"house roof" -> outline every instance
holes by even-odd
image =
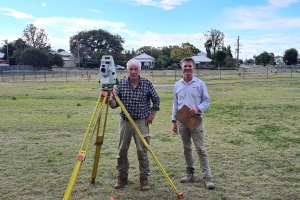
[[[211,59],[206,57],[207,56],[193,56],[192,58],[194,59],[195,63],[204,62],[211,62],[212,60]]]
[[[154,58],[150,56],[145,53],[141,54],[133,58],[140,60],[145,59],[152,59],[150,60],[154,59]]]
[[[68,52],[64,51],[62,51],[58,53],[62,56],[72,56],[72,54]]]
[[[194,56],[190,57],[193,58],[195,62],[195,63],[206,62],[212,62],[212,60],[204,56],[200,56],[196,55],[198,56]],[[184,62],[182,60],[179,62]]]

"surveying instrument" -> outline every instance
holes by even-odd
[[[94,110],[89,124],[87,129],[81,146],[78,154],[77,159],[75,166],[64,195],[63,200],[69,200],[71,196],[77,178],[82,164],[86,159],[88,151],[91,145],[92,145],[93,137],[97,138],[94,143],[95,147],[95,154],[91,180],[91,184],[95,183],[102,145],[104,141],[109,105],[108,101],[112,95],[120,107],[136,132],[144,145],[145,145],[158,166],[170,185],[173,189],[177,195],[178,199],[183,199],[183,193],[178,192],[175,186],[154,154],[149,145],[138,128],[133,120],[127,111],[120,99],[117,95],[113,90],[114,85],[118,84],[118,80],[116,77],[116,71],[114,63],[113,57],[109,55],[104,55],[101,60],[100,69],[100,79],[99,83],[102,83],[102,89],[97,102],[96,106]],[[102,113],[104,113],[104,119],[102,119]],[[95,119],[97,112],[98,116],[96,120]],[[101,130],[102,134],[98,134]],[[93,126],[93,130],[91,131],[92,126]]]

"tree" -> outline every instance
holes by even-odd
[[[176,48],[171,51],[171,55],[170,57],[173,61],[177,63],[183,59],[183,58],[193,56],[193,54],[192,50],[188,49],[190,50],[188,50],[181,48]]]
[[[65,63],[61,55],[56,53],[54,54],[49,53],[49,58],[50,62],[49,65],[51,66],[55,66],[63,68],[61,67],[63,67]]]
[[[5,41],[5,44],[1,47],[0,52],[4,53],[5,54],[3,58],[1,59],[5,60],[9,60],[8,61],[9,63],[7,64],[13,65],[15,64],[15,60],[13,56],[13,53],[15,49],[14,44],[13,42],[9,42]],[[8,59],[7,58],[8,55]]]
[[[261,65],[262,63],[264,67],[265,66],[270,63],[272,56],[267,52],[265,51],[262,53],[256,58]]]
[[[98,52],[106,52],[110,54],[123,52],[123,46],[124,40],[120,35],[116,34],[116,35],[112,34],[105,30],[100,29],[96,30],[82,31],[75,35],[71,37],[69,42],[70,46],[70,50],[73,55],[78,55],[78,50],[80,58],[83,58],[84,54],[94,59],[94,54]]]
[[[158,58],[156,62],[156,63],[158,67],[159,68],[163,68],[165,65],[165,63],[163,59],[162,58]]]
[[[159,68],[166,68],[171,62],[170,63],[170,59],[169,57],[165,55],[161,55],[158,59],[157,57],[156,63]]]
[[[188,50],[191,50],[194,56],[195,55],[197,54],[201,51],[193,45],[187,42],[188,43],[182,43],[181,48]]]
[[[58,49],[57,52],[60,52],[58,53],[65,51],[64,49]]]
[[[272,53],[269,53],[270,57],[271,55],[270,64],[274,66],[275,65],[274,60],[274,56],[275,58],[274,53],[270,52]]]
[[[212,55],[212,59],[215,64],[219,66],[218,67],[223,64],[224,60],[226,57],[226,52],[222,51],[218,51],[216,52]]]
[[[209,32],[208,30],[206,34],[203,35],[206,37],[206,41],[204,45],[205,49],[206,47],[207,55],[208,55],[212,53],[214,54],[217,51],[222,49],[224,43],[224,39],[225,37],[224,33],[220,31],[215,29],[211,29]]]
[[[287,62],[286,64],[288,64],[292,65],[297,64],[298,52],[295,48],[291,48],[287,50],[286,50],[284,54],[284,62],[288,61]]]
[[[233,57],[231,49],[231,47],[229,44],[226,49],[226,46],[225,48],[226,54],[232,58]]]
[[[208,58],[212,58],[211,52],[212,42],[210,39],[205,42],[204,46],[206,50],[207,56]]]
[[[49,58],[46,52],[43,51],[35,48],[27,48],[23,50],[20,55],[16,58],[18,63],[26,65],[31,65],[37,68],[50,67],[49,64]]]
[[[236,63],[235,59],[234,59],[228,55],[227,54],[225,60],[224,58],[225,66],[226,67],[228,68],[229,67],[235,67]]]
[[[256,64],[257,61],[256,60],[257,56],[255,55],[253,55],[254,64]]]
[[[30,47],[45,51],[50,51],[51,47],[47,44],[48,40],[48,36],[45,31],[44,29],[40,29],[36,27],[32,24],[29,24],[23,31],[22,38],[26,43],[26,45],[30,46]]]
[[[141,54],[146,53],[144,54],[150,55],[151,51],[153,47],[149,46],[145,46],[141,47],[138,49],[136,51],[137,54]]]

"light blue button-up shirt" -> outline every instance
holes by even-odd
[[[199,115],[203,114],[203,113],[210,104],[210,100],[207,88],[206,89],[206,84],[201,80],[193,76],[192,80],[188,83],[185,82],[183,78],[176,82],[174,86],[174,97],[172,115],[172,120],[176,120],[175,116],[180,109],[185,105],[190,108],[193,108],[198,107],[200,110]]]

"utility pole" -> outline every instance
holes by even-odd
[[[8,47],[8,40],[3,40],[5,43],[7,47],[7,64],[9,64],[9,60]]]
[[[238,70],[239,63],[239,59],[240,47],[240,38],[238,35],[237,43],[237,47],[236,51],[237,57],[236,69]]]
[[[78,56],[78,67],[80,67],[80,62],[79,51],[79,47],[78,34],[77,37],[77,42]]]

